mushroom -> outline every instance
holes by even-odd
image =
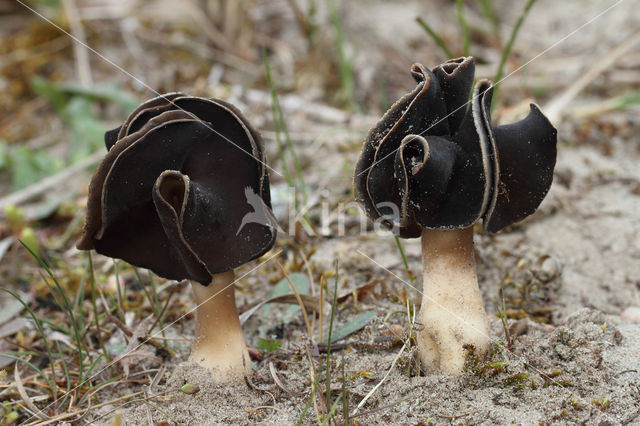
[[[272,218],[268,177],[261,138],[240,111],[226,102],[171,93],[146,101],[131,114],[122,126],[104,134],[108,151],[92,178],[89,189],[85,227],[77,248],[84,250],[94,249],[100,254],[124,260],[133,265],[146,268],[163,277],[176,280],[189,279],[197,305],[195,338],[191,359],[210,370],[214,379],[221,381],[241,377],[252,370],[237,312],[234,295],[234,268],[261,256],[275,244],[276,231],[271,220],[241,222],[246,215],[257,212],[257,217]]]
[[[472,56],[450,60],[430,70],[419,64],[412,65],[411,73],[418,84],[415,89],[397,101],[367,135],[355,172],[355,191],[357,199],[370,219],[379,222],[402,238],[421,238],[423,261],[423,298],[418,321],[421,326],[417,332],[418,349],[424,371],[438,370],[454,374],[463,371],[467,349],[473,347],[481,357],[489,348],[489,326],[477,280],[473,245],[474,223],[481,218],[485,230],[495,233],[535,212],[550,188],[556,156],[556,131],[537,106],[531,104],[528,116],[517,123],[493,127],[490,115],[492,84],[487,80],[480,80],[475,86],[471,103],[469,97],[474,79],[474,64]]]

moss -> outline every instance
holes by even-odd
[[[518,373],[508,377],[502,382],[504,386],[522,386],[523,382],[530,377],[530,374],[526,373]]]

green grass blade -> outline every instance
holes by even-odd
[[[329,424],[329,422],[335,413],[337,409],[338,405],[341,401],[339,397],[331,406],[330,410],[325,418],[322,423],[323,426]]]
[[[77,291],[74,299],[72,308],[74,312],[82,312],[82,308],[86,297],[86,290],[84,285],[86,277],[86,272],[84,272],[79,282],[80,284]],[[84,323],[84,319],[82,315],[78,315],[79,327],[80,330],[85,330]]]
[[[104,355],[100,354],[96,358],[89,366],[83,376],[80,377],[80,382],[84,384],[88,382],[91,378],[91,374],[96,366],[97,366],[97,364],[103,356]],[[91,382],[88,383],[91,385]]]
[[[272,102],[272,112],[275,134],[276,132],[276,140],[279,150],[279,156],[284,169],[283,173],[288,184],[295,187],[292,175],[288,169],[284,152],[288,152],[294,165],[296,176],[303,198],[303,202],[306,204],[308,196],[301,165],[294,146],[290,137],[275,85],[272,75],[267,55],[263,52],[266,76],[268,81]]]
[[[123,292],[122,288],[120,281],[119,270],[117,260],[113,259],[114,270],[114,274],[116,283],[116,289],[117,291],[116,295],[117,305],[117,315],[121,322],[125,323],[124,313],[126,309],[125,303],[126,291],[126,287]]]
[[[30,362],[24,359],[19,356],[12,353],[2,352],[0,356],[12,359],[16,361],[21,362],[31,368],[39,374],[46,382],[50,389],[56,389],[55,385],[51,382],[47,375],[40,369],[36,366]]]
[[[301,165],[300,163],[290,136],[288,130],[278,98],[276,93],[276,102],[278,114],[288,150],[291,157],[293,161],[297,176],[298,183],[299,183],[303,198],[303,203],[306,204],[308,198],[307,193],[306,185],[305,183]]]
[[[416,21],[433,40],[436,44],[443,52],[447,58],[451,58],[454,56],[442,38],[420,17],[416,17]]]
[[[109,356],[102,339],[102,330],[100,324],[97,305],[97,296],[95,274],[94,268],[92,260],[91,251],[88,251],[88,271],[91,288],[91,299],[94,316],[97,335],[98,344],[101,349],[103,354],[109,363],[111,361],[111,357]]]
[[[63,361],[61,363],[65,378],[66,382],[66,391],[63,396],[62,400],[59,405],[59,406],[63,408],[70,396],[70,391],[72,388],[72,384],[69,371],[67,365],[67,363]],[[64,355],[61,349],[59,342],[55,341],[56,346],[59,358],[63,360],[64,359]]]
[[[319,382],[321,375],[317,374],[314,381],[311,392],[299,419],[298,418],[297,426],[298,426],[302,425],[307,412],[310,407],[313,400],[313,397],[318,388]]]
[[[498,87],[502,78],[507,58],[511,51],[514,42],[521,27],[525,20],[528,13],[537,0],[528,0],[514,27],[513,28],[508,41],[502,52],[501,58],[494,79],[494,88],[493,99],[497,98]]]
[[[161,310],[156,319],[149,329],[147,333],[150,337],[154,329],[158,324],[164,338],[165,335],[164,332],[165,329],[163,320],[173,294],[171,291],[168,295],[166,300]],[[168,347],[168,343],[166,341],[162,346]]]
[[[464,12],[464,5],[463,0],[456,0],[456,7],[458,19],[462,35],[464,48],[464,56],[470,56],[470,36],[469,31]]]
[[[139,272],[138,268],[132,265],[132,268],[140,285],[151,308],[155,315],[154,305],[152,296],[147,289],[145,284]]]
[[[80,368],[80,372],[82,373],[84,366],[84,361],[85,351],[82,342],[82,334],[79,328],[74,311],[64,291],[59,282],[49,267],[37,254],[21,241],[19,241],[23,246],[39,264],[47,273],[49,277],[53,282],[63,300],[64,304],[61,308],[65,309],[71,321],[73,329],[73,334],[77,349]],[[51,290],[51,286],[44,276],[42,277],[46,284]]]
[[[489,21],[491,25],[494,36],[499,43],[501,43],[501,39],[499,26],[499,22],[496,15],[495,11],[493,7],[492,0],[479,0],[479,2],[482,12]]]
[[[72,331],[65,327],[55,323],[52,321],[46,318],[42,317],[38,317],[38,320],[45,324],[49,325],[49,326],[58,331],[66,335],[71,335]]]
[[[349,413],[348,394],[346,386],[345,366],[344,355],[343,353],[342,358],[341,366],[342,380],[343,404],[343,412],[344,422],[345,426],[349,426]]]
[[[325,394],[326,392],[325,400],[328,407],[331,403],[330,376],[331,364],[331,346],[335,314],[337,303],[337,292],[339,276],[338,271],[338,262],[336,262],[336,272],[335,270],[336,277],[335,281],[330,321],[329,333],[328,337],[327,348],[326,376],[325,387],[326,385]]]
[[[303,197],[304,204],[307,202],[307,192],[305,183],[300,162],[289,134],[288,129],[280,103],[276,88],[269,69],[268,78],[272,99],[272,107],[277,115],[277,121],[279,122],[279,127],[284,137],[287,149],[295,167],[296,175]],[[265,63],[268,68],[268,59]],[[276,119],[274,115],[274,122]]]
[[[33,320],[36,327],[38,331],[42,337],[46,352],[49,358],[53,377],[54,379],[54,386],[50,387],[55,396],[57,392],[56,384],[57,380],[56,373],[54,363],[56,358],[54,357],[41,321],[35,314],[31,308],[22,299],[18,294],[4,287],[0,287],[0,291],[1,290],[7,293],[16,299],[27,311]]]
[[[406,256],[404,252],[403,247],[400,240],[398,236],[394,235],[395,240],[403,262],[405,268],[408,274],[411,283],[415,283],[415,277],[409,266]]]
[[[327,0],[327,8],[329,11],[329,18],[334,30],[336,41],[336,45],[338,53],[338,63],[342,90],[350,110],[357,111],[358,107],[355,101],[355,82],[353,66],[346,56],[344,46],[344,37],[343,28],[339,13],[334,0]]]
[[[79,400],[77,404],[79,406],[84,402],[88,395],[94,395],[101,389],[107,386],[112,383],[122,379],[122,374],[115,376],[104,381],[99,383],[92,387],[92,391],[90,392],[85,392]],[[84,384],[84,382],[80,384]]]
[[[158,296],[157,289],[157,285],[154,278],[152,274],[151,273],[149,277],[150,281],[150,284],[153,303],[153,311],[156,316],[159,313],[161,308]]]
[[[279,116],[276,105],[279,105],[276,91],[272,76],[268,57],[265,50],[263,53],[263,60],[267,79],[270,89],[271,100],[272,118],[276,140],[278,147],[278,153],[283,170],[283,174],[287,184],[291,187],[295,187],[295,185],[287,164],[285,152],[286,152],[285,143],[282,139]]]

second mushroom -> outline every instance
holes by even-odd
[[[467,349],[473,347],[480,356],[489,348],[489,328],[477,279],[473,245],[474,223],[481,219],[486,230],[496,232],[526,217],[535,211],[550,188],[556,157],[556,130],[533,103],[528,116],[520,121],[509,125],[493,126],[490,114],[492,87],[488,80],[480,80],[475,86],[470,103],[469,96],[474,82],[474,64],[472,56],[451,60],[430,70],[420,64],[414,64],[410,71],[417,83],[416,88],[396,102],[368,134],[355,173],[355,190],[357,199],[370,219],[381,223],[402,238],[421,238],[423,261],[423,298],[419,316],[418,349],[424,370],[439,370],[449,373],[459,373],[463,370]]]
[[[250,372],[251,366],[236,308],[234,293],[234,268],[261,256],[274,245],[276,234],[270,208],[269,182],[261,138],[236,108],[222,100],[200,98],[171,93],[145,102],[132,113],[121,127],[106,133],[105,140],[108,151],[91,180],[89,188],[85,228],[77,247],[84,250],[94,249],[103,255],[123,259],[131,264],[149,269],[160,276],[174,280],[191,279],[197,308],[195,340],[191,359],[209,369],[216,381],[235,380]],[[265,220],[242,221],[246,217],[257,217]]]

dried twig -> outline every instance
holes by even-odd
[[[167,351],[171,356],[175,355],[175,351],[165,346],[160,343],[155,339],[147,336],[143,336],[136,339],[141,343],[145,343],[150,345],[157,349]],[[110,314],[109,315],[109,319],[128,337],[132,337],[134,333],[132,329],[125,324],[121,322],[118,318]]]
[[[14,376],[15,383],[19,394],[26,406],[33,412],[35,416],[44,421],[48,420],[50,418],[40,411],[35,405],[31,399],[28,395],[23,385],[21,378],[20,379],[18,364],[15,365]]]
[[[92,408],[92,407],[88,407],[83,409],[72,412],[62,414],[58,416],[49,419],[41,424],[37,421],[28,424],[27,426],[46,425],[55,423],[80,415],[82,415]],[[130,398],[137,397],[143,395],[145,391],[141,391],[126,395],[117,398],[113,400],[107,401],[93,406],[94,409],[100,408],[106,406],[115,404]],[[155,397],[163,396],[161,394],[154,396]],[[96,421],[100,418],[92,420]]]
[[[354,417],[357,415],[358,411],[385,381],[393,370],[397,362],[404,351],[410,344],[410,336],[407,336],[407,339],[398,353],[394,359],[389,369],[381,380],[374,387],[360,402],[356,408],[350,416],[350,417]],[[414,308],[413,317],[411,319],[411,323],[415,323],[416,310]]]
[[[84,30],[78,14],[77,6],[74,0],[63,0],[62,3],[69,22],[71,33],[74,39],[73,47],[76,64],[76,69],[79,81],[82,86],[88,87],[92,85],[91,65],[90,67],[89,51],[86,45],[86,38]]]
[[[276,385],[288,394],[294,396],[298,397],[303,395],[302,393],[293,391],[284,385],[278,376],[274,366],[272,362],[269,362],[269,370],[274,381]]]
[[[314,311],[317,312],[320,308],[320,301],[317,297],[306,295],[284,294],[286,295],[277,296],[264,300],[254,305],[246,310],[241,314],[239,316],[241,324],[243,324],[259,309],[266,304],[270,303],[299,304],[303,307],[306,312]]]
[[[104,156],[104,151],[98,151],[61,171],[56,174],[47,177],[39,181],[20,190],[10,194],[4,197],[0,198],[0,216],[4,215],[4,208],[9,205],[19,205],[35,197],[42,195],[56,187],[62,185],[66,182],[73,182],[73,177],[87,168],[92,166],[101,160]]]
[[[565,90],[549,102],[543,109],[546,115],[552,123],[560,119],[563,113],[570,102],[590,83],[604,71],[611,66],[626,52],[634,46],[640,41],[640,32],[634,32],[621,43],[613,49],[609,51],[604,57],[593,61],[593,65],[579,78]]]
[[[308,338],[313,342],[312,330],[310,324],[307,313],[305,305],[293,282],[291,280],[281,262],[277,261],[280,268],[285,277],[288,281],[293,292],[302,311],[303,317],[305,324],[307,330]]]

